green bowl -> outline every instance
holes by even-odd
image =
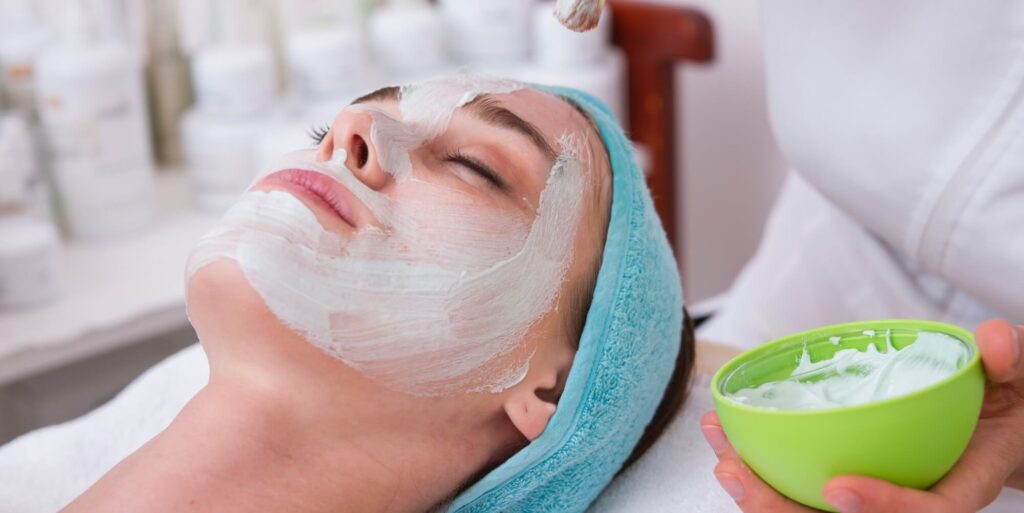
[[[828,480],[843,473],[877,477],[901,486],[926,489],[939,480],[957,461],[967,445],[979,418],[985,383],[978,349],[970,332],[948,324],[910,320],[883,320],[833,325],[784,337],[743,353],[719,369],[711,382],[711,391],[723,429],[740,456],[765,482],[787,497],[814,508],[836,511],[824,501],[821,491]],[[853,347],[864,351],[870,343],[884,351],[887,330],[891,330],[894,348],[901,349],[913,343],[920,331],[940,332],[958,339],[969,348],[969,360],[950,377],[905,395],[854,406],[812,410],[778,410],[740,404],[726,398],[724,394],[789,377],[806,346],[813,362],[832,357],[837,350]],[[878,334],[872,338],[862,333],[872,329]],[[837,336],[842,338],[838,345],[829,340]]]

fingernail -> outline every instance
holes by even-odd
[[[726,438],[722,429],[714,426],[703,426],[702,431],[707,441],[715,453],[719,454],[724,450],[728,448],[728,443]]]
[[[833,489],[824,495],[824,499],[830,504],[842,513],[857,513],[862,509],[863,501],[859,495],[847,489]]]
[[[744,489],[742,483],[734,476],[730,474],[716,474],[716,477],[720,485],[734,501],[738,501],[742,499],[744,495]]]

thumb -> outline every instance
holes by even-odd
[[[868,477],[848,475],[836,477],[828,482],[822,492],[824,499],[841,513],[875,513],[920,512],[939,513],[948,510],[948,505],[942,497],[924,491],[900,487],[886,481]]]
[[[990,320],[981,324],[976,331],[976,342],[980,350],[983,364],[989,380],[996,383],[1005,383],[1024,379],[1024,359],[1022,355],[1024,351],[1024,326],[1014,326],[1003,320]]]

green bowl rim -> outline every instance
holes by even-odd
[[[939,322],[907,319],[887,319],[889,320],[860,321],[830,325],[796,333],[773,340],[743,352],[730,360],[716,371],[710,385],[712,395],[717,407],[723,401],[738,409],[770,415],[795,416],[812,416],[874,408],[913,398],[924,394],[955,380],[972,371],[980,363],[980,351],[971,332],[958,326]],[[883,331],[887,329],[905,329],[907,328],[923,331],[932,331],[954,336],[969,346],[972,352],[971,358],[953,374],[927,386],[902,395],[876,401],[854,405],[807,410],[783,410],[758,407],[732,401],[719,392],[719,383],[738,366],[748,360],[755,353],[770,351],[773,347],[785,344],[799,338],[827,336],[831,332],[854,330],[870,330]]]

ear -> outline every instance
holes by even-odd
[[[556,388],[564,363],[562,358],[555,358],[546,353],[540,358],[535,354],[527,376],[519,383],[509,390],[503,404],[504,409],[510,421],[527,440],[532,441],[542,433],[556,410],[557,392]]]
[[[545,429],[556,410],[556,404],[575,355],[575,350],[570,343],[561,339],[554,338],[546,340],[537,347],[530,360],[527,375],[520,382],[504,392],[503,405],[504,411],[515,428],[529,441],[536,439]]]
[[[504,409],[512,423],[527,440],[532,441],[543,432],[556,409],[556,404],[545,401],[537,395],[537,390],[532,387],[518,389],[504,401]]]

